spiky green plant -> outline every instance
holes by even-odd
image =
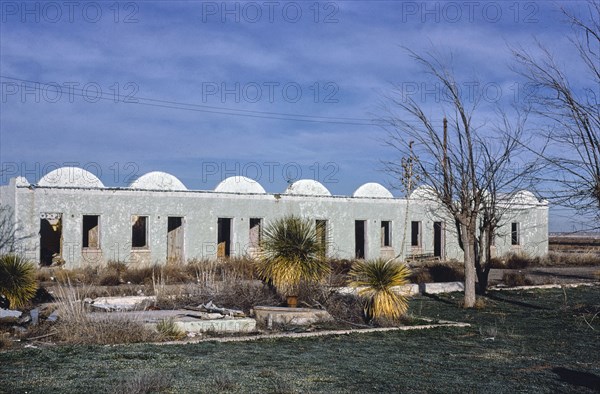
[[[34,264],[18,255],[11,254],[0,256],[0,294],[4,295],[9,302],[10,308],[21,308],[30,300],[34,297],[37,289],[36,270]]]
[[[315,223],[310,220],[291,215],[276,220],[266,227],[260,245],[260,257],[257,263],[257,270],[261,279],[271,282],[282,295],[296,295],[297,287],[301,282],[318,282],[330,272],[330,267],[326,260],[325,253],[327,246],[327,239],[324,243],[319,238]]]
[[[357,261],[353,266],[349,274],[351,279],[349,285],[358,289],[358,294],[364,301],[364,309],[365,315],[368,321],[379,318],[387,318],[395,320],[399,319],[408,309],[408,303],[405,295],[396,292],[392,290],[393,287],[403,285],[408,283],[408,278],[410,274],[410,270],[406,265],[396,262],[388,260],[379,259],[374,261]]]

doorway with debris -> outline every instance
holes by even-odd
[[[218,218],[217,229],[217,258],[226,258],[230,256],[231,250],[231,218]]]
[[[184,217],[168,217],[167,232],[167,263],[171,264],[184,263]]]
[[[62,236],[62,213],[45,213],[40,216],[40,229],[39,233],[40,239],[40,266],[50,266],[53,264],[60,264],[63,262],[62,255],[62,245],[63,241]]]
[[[366,221],[362,220],[355,220],[355,257],[358,259],[365,259],[365,233]]]

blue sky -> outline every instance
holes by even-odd
[[[376,181],[388,186],[394,180],[384,172],[379,161],[394,158],[394,152],[384,146],[385,132],[371,123],[384,94],[395,84],[415,89],[426,109],[435,117],[440,107],[433,85],[401,47],[421,52],[436,50],[451,63],[458,80],[485,88],[490,99],[477,112],[480,123],[493,122],[495,105],[511,106],[522,93],[522,82],[510,69],[509,45],[531,48],[535,37],[549,46],[566,68],[576,72],[578,65],[569,63],[572,53],[567,37],[571,30],[559,12],[560,2],[500,2],[316,1],[234,2],[177,1],[91,2],[2,2],[0,29],[0,71],[2,86],[0,117],[0,161],[4,167],[1,183],[18,174],[34,182],[57,165],[78,165],[98,175],[107,186],[126,186],[130,179],[156,169],[172,173],[192,189],[212,189],[228,175],[246,175],[257,180],[270,192],[282,192],[290,179],[309,178],[320,180],[333,194],[348,195],[365,182]],[[580,221],[567,212],[552,210],[551,230],[569,230]],[[564,3],[573,9],[583,8],[586,3],[574,1]]]

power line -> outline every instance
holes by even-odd
[[[105,100],[114,100],[117,98],[122,102],[129,104],[138,104],[157,107],[200,112],[247,117],[293,121],[354,125],[373,126],[377,126],[373,119],[361,118],[335,117],[275,112],[260,111],[203,105],[140,97],[133,98],[138,102],[128,101],[130,97],[114,93],[99,92],[99,96],[93,98]],[[56,88],[56,85],[49,84],[38,81],[28,80],[0,75],[0,78],[31,84],[36,84]],[[78,92],[73,95],[84,97],[88,97],[81,88],[70,87],[70,90]],[[110,97],[103,97],[106,95]]]

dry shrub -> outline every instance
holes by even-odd
[[[339,321],[355,324],[364,324],[364,319],[363,304],[361,300],[357,295],[351,294],[341,294],[334,291],[324,302],[325,308],[333,318]]]
[[[62,285],[73,284],[84,284],[88,285],[93,284],[97,284],[99,273],[99,267],[86,266],[82,268],[68,269],[58,268],[54,273],[54,277],[57,282]]]
[[[539,258],[533,258],[521,253],[512,253],[506,256],[505,263],[505,268],[512,269],[522,269],[526,268],[530,266],[539,265]]]
[[[232,257],[230,258],[221,260],[201,259],[194,259],[190,260],[185,268],[188,274],[192,278],[198,283],[211,283],[217,281],[228,281],[251,280],[257,279],[255,268],[255,260],[249,257]]]
[[[481,297],[477,297],[476,302],[475,300],[474,308],[480,310],[485,308],[486,307],[486,303],[485,299]]]
[[[333,318],[339,322],[363,325],[365,321],[364,318],[364,304],[360,298],[355,294],[340,293],[331,287],[316,283],[311,283],[303,282],[299,288],[299,292],[298,297],[300,306],[326,309]]]
[[[167,340],[180,340],[186,337],[186,333],[177,326],[174,321],[172,317],[168,319],[164,319],[157,323],[156,328],[159,334],[163,336]]]
[[[348,275],[355,261],[346,259],[330,259],[328,262],[331,268],[331,272],[329,278],[329,285],[332,286],[339,287],[346,286],[349,280],[349,276]]]
[[[166,284],[173,284],[188,283],[193,281],[193,278],[187,273],[185,265],[179,264],[168,264],[160,267],[158,273]]]
[[[245,256],[243,257],[236,257],[230,258],[221,262],[222,272],[230,278],[234,278],[238,280],[253,280],[258,279],[256,271],[256,261],[249,257]]]
[[[144,267],[128,268],[126,272],[123,273],[123,281],[126,283],[144,285],[151,285],[152,281],[153,273],[159,269],[155,266],[153,267]]]
[[[117,286],[121,284],[122,283],[120,278],[118,274],[114,273],[103,273],[99,278],[97,283],[101,286]]]
[[[499,258],[495,257],[491,259],[489,263],[489,266],[494,269],[502,269],[507,268],[506,265],[505,261]]]
[[[177,289],[166,289],[157,293],[156,307],[163,309],[179,309],[188,306],[196,306],[211,301],[218,306],[227,308],[243,310],[245,313],[249,313],[252,308],[257,305],[262,305],[269,306],[280,305],[282,301],[273,289],[259,281],[228,281],[224,282],[215,282],[212,286],[194,285],[183,286]]]
[[[52,328],[56,333],[54,338],[59,341],[74,344],[108,344],[131,343],[157,341],[161,339],[160,335],[145,327],[142,322],[121,318],[110,318],[108,314],[99,313],[92,315],[88,313],[84,304],[81,300],[81,290],[73,287],[59,287],[57,291],[59,300],[58,305],[59,320]]]
[[[141,394],[158,393],[167,391],[173,385],[172,377],[166,372],[158,370],[149,370],[140,372],[133,376],[125,380],[120,381],[115,387],[111,389],[112,392],[118,394]]]
[[[502,282],[506,285],[510,287],[521,286],[526,286],[534,284],[525,274],[518,272],[507,272],[503,274]]]
[[[600,265],[600,253],[595,253],[591,252],[583,253],[554,252],[550,252],[541,259],[540,264],[550,266],[562,265],[579,266],[589,266]]]
[[[442,264],[435,264],[427,268],[429,273],[434,282],[447,282],[464,281],[464,268],[458,266],[454,266]]]
[[[13,344],[13,342],[10,338],[10,333],[6,332],[4,333],[0,333],[0,350],[10,348]]]
[[[244,281],[242,282],[227,282],[227,286],[222,289],[222,291],[215,295],[213,302],[220,306],[228,308],[240,309],[249,314],[251,308],[258,305],[267,306],[274,306],[281,305],[282,299],[274,289],[259,281]]]
[[[426,267],[420,269],[412,275],[410,279],[412,283],[422,284],[425,283],[432,283],[433,279],[429,271]]]

